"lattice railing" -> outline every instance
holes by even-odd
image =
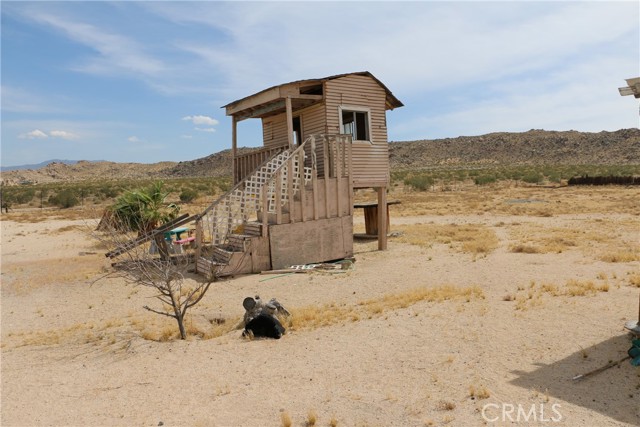
[[[200,215],[204,234],[203,239],[214,244],[221,244],[226,242],[227,236],[248,220],[257,211],[261,189],[274,173],[289,158],[290,150],[285,150],[264,163],[250,175],[213,203]]]
[[[202,222],[203,230],[206,234],[203,239],[214,244],[222,244],[226,243],[228,235],[239,229],[250,219],[257,219],[257,213],[263,200],[263,192],[267,192],[266,199],[269,205],[265,214],[275,213],[280,209],[276,205],[278,199],[283,207],[289,200],[289,195],[297,193],[301,186],[300,169],[303,165],[305,181],[309,181],[311,177],[311,168],[304,168],[304,143],[293,152],[287,149],[265,162],[250,175],[211,205],[200,215]],[[279,183],[274,179],[276,175],[282,177]],[[289,169],[294,169],[290,180]],[[289,186],[293,188],[289,192]]]

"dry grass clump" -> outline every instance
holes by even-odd
[[[628,262],[640,260],[640,247],[633,242],[633,235],[637,228],[637,223],[622,224],[618,221],[613,223],[594,223],[592,228],[588,226],[556,227],[545,227],[539,224],[525,224],[513,225],[510,229],[511,238],[516,241],[508,247],[511,252],[531,254],[536,253],[561,253],[570,249],[578,249],[590,257],[595,252],[600,260],[607,262]]]
[[[150,318],[136,318],[131,323],[132,329],[137,332],[143,339],[160,342],[174,340],[179,338],[179,332],[176,327],[175,322],[161,317],[148,319]],[[223,319],[214,319],[210,321],[202,319],[196,323],[191,315],[185,321],[185,330],[189,339],[197,338],[202,339],[214,339],[224,335],[233,331],[239,322],[240,318],[231,320]]]
[[[617,250],[612,252],[608,252],[600,256],[600,260],[605,262],[616,263],[620,263],[631,262],[640,260],[640,249],[636,248],[625,248],[627,249]]]
[[[510,245],[509,247],[509,251],[513,253],[523,253],[530,254],[541,253],[544,251],[540,247],[528,244],[516,244],[514,245]]]
[[[436,408],[439,410],[450,411],[455,409],[457,405],[453,402],[444,400],[440,400],[436,405]]]
[[[634,273],[636,274],[631,274],[629,278],[629,283],[630,285],[635,287],[640,288],[640,273]]]
[[[55,329],[23,332],[9,333],[2,345],[11,348],[16,348],[26,346],[47,346],[81,344],[114,344],[122,334],[120,328],[128,323],[125,319],[114,318],[99,323],[91,322],[78,323],[67,327]]]
[[[582,230],[566,228],[560,228],[554,227],[546,228],[538,224],[522,224],[511,229],[511,236],[519,242],[510,245],[509,250],[515,253],[525,253],[529,254],[538,253],[561,253],[564,251],[588,242],[601,241],[607,236],[594,233],[586,233]]]
[[[481,386],[477,388],[473,384],[469,386],[469,397],[473,399],[477,399],[481,400],[486,399],[490,397],[490,393],[486,387],[482,386]]]
[[[307,415],[306,426],[311,427],[316,425],[317,421],[317,413],[313,410],[309,410],[308,414]]]
[[[292,421],[290,416],[288,412],[284,411],[282,412],[281,413],[281,423],[283,427],[291,427],[292,425]]]
[[[380,298],[361,301],[355,305],[345,305],[328,304],[321,306],[312,306],[290,309],[292,316],[284,320],[289,328],[296,330],[303,329],[310,329],[348,322],[358,321],[362,318],[370,318],[381,315],[386,311],[402,309],[423,301],[432,302],[442,302],[452,300],[462,300],[468,303],[472,300],[485,298],[483,291],[478,286],[458,287],[451,285],[444,285],[436,287],[422,287],[384,296]]]
[[[148,316],[130,316],[109,319],[99,322],[88,322],[78,323],[67,327],[47,330],[12,333],[8,334],[3,346],[14,348],[26,346],[40,346],[97,344],[114,344],[119,341],[128,340],[137,336],[143,339],[158,342],[164,342],[179,339],[179,332],[174,322],[167,318]],[[211,322],[204,320],[200,322],[195,322],[190,318],[184,322],[189,338],[211,339],[219,337],[234,330],[240,320],[226,321],[222,319],[215,319]]]
[[[543,295],[549,295],[553,297],[563,296],[568,297],[591,296],[604,292],[608,292],[611,286],[607,283],[597,284],[590,280],[583,281],[570,279],[561,287],[551,283],[537,284],[534,282],[531,283],[528,289],[518,288],[519,294],[516,298],[516,304],[515,309],[523,311],[529,308],[543,305]]]
[[[86,219],[91,218],[96,216],[96,212],[92,210],[80,208],[63,209],[53,208],[46,208],[44,209],[35,209],[13,210],[8,213],[3,213],[1,218],[21,223],[36,223],[51,220],[62,219],[67,220]]]
[[[594,282],[590,281],[580,281],[572,279],[566,282],[564,291],[564,295],[573,296],[585,296],[597,294],[599,292],[609,292],[609,286],[607,283],[599,285],[594,284]]]
[[[403,233],[396,241],[429,248],[435,243],[446,244],[460,252],[475,254],[486,254],[491,252],[497,248],[499,242],[495,232],[485,225],[479,224],[466,224],[462,225],[452,224],[417,224],[408,226],[394,226],[394,231],[399,231]]]

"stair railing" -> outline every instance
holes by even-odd
[[[226,243],[227,236],[239,226],[245,223],[256,210],[255,205],[259,195],[260,188],[271,176],[274,172],[289,156],[289,150],[284,150],[275,156],[263,162],[253,173],[237,184],[207,207],[198,217],[197,226],[200,235],[196,236],[198,248],[205,240],[215,245]],[[203,234],[207,232],[207,237]]]
[[[319,218],[317,182],[319,162],[318,153],[323,166],[322,177],[337,177],[350,175],[351,163],[351,141],[348,135],[311,135],[293,151],[287,149],[265,161],[252,173],[215,201],[197,217],[197,247],[200,248],[204,239],[215,245],[227,243],[228,236],[239,229],[251,218],[261,213],[262,235],[266,236],[270,215],[275,215],[275,224],[284,223],[284,207],[288,204],[288,222],[302,221]],[[306,186],[310,181],[313,186],[313,213],[306,211]],[[300,215],[295,212],[296,204],[292,201],[300,193]],[[206,229],[208,236],[203,236]]]

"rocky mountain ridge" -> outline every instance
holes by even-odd
[[[390,142],[389,147],[390,162],[392,170],[420,169],[492,165],[578,165],[582,164],[599,165],[617,165],[640,164],[640,129],[622,129],[617,131],[592,133],[573,131],[555,131],[535,130],[519,133],[500,132],[476,136],[464,136],[452,138],[398,142]],[[72,165],[54,162],[40,169],[2,172],[1,177],[3,185],[12,185],[30,183],[71,182],[97,180],[136,179],[165,179],[185,177],[217,177],[231,174],[231,150],[227,149],[200,159],[182,162],[162,162],[152,164],[80,161]],[[239,148],[239,153],[250,152],[251,148]]]

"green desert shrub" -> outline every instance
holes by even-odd
[[[77,196],[73,190],[69,188],[60,191],[56,194],[49,197],[48,201],[51,205],[65,209],[73,207],[79,204],[80,202]]]

